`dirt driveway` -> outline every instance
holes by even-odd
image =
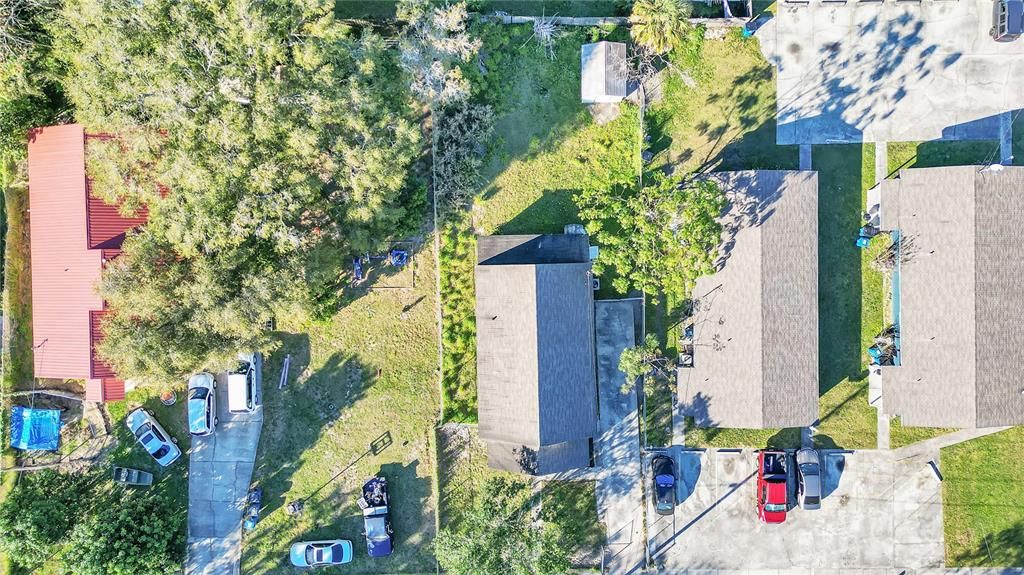
[[[898,461],[890,451],[823,452],[824,474],[824,496],[820,511],[791,509],[784,525],[766,525],[757,519],[755,509],[756,453],[750,450],[672,451],[680,474],[679,497],[681,501],[672,517],[656,516],[648,501],[648,544],[656,565],[667,573],[685,569],[719,569],[726,570],[812,568],[909,568],[942,567],[943,541],[941,483],[924,458]]]

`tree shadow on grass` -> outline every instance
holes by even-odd
[[[852,240],[861,224],[862,202],[862,170],[863,146],[858,144],[815,147],[813,162],[819,173],[818,215],[819,245],[818,275],[819,337],[819,393],[823,395],[844,380],[859,381],[868,375],[862,359],[862,303],[863,287],[861,253]]]
[[[264,422],[253,480],[264,488],[264,516],[274,513],[286,503],[285,498],[306,498],[308,493],[292,493],[292,477],[306,462],[304,456],[337,421],[342,413],[362,398],[374,375],[355,357],[336,353],[329,358],[322,367],[311,373],[308,369],[310,358],[309,340],[307,334],[278,334],[283,346],[272,356],[265,361],[263,379]],[[287,382],[282,389],[278,389],[285,354],[291,354]],[[328,469],[344,466],[342,461],[330,461]]]
[[[1013,567],[1024,567],[1024,520],[1020,520],[1007,528],[997,532],[984,535],[974,548],[953,557],[953,565],[960,566]]]

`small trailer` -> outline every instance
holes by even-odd
[[[154,475],[148,472],[132,468],[114,466],[113,471],[113,480],[117,483],[130,486],[152,486]]]

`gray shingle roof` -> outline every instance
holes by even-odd
[[[903,170],[898,180],[898,193],[882,193],[883,209],[898,215],[891,226],[913,242],[913,249],[899,266],[901,366],[884,370],[883,387],[885,410],[901,417],[902,424],[914,426],[981,427],[1024,424],[1024,315],[1021,311],[1020,294],[1024,292],[1024,207],[1019,196],[1024,187],[1024,168],[1007,167],[998,172],[968,166]]]
[[[597,419],[593,305],[593,296],[586,236],[487,236],[478,238],[478,263],[476,273],[477,360],[479,435],[488,445],[491,467],[513,471],[548,474],[585,466],[589,461],[589,440],[596,434]]]
[[[693,416],[700,426],[755,428],[806,426],[818,418],[818,257],[817,172],[754,171],[716,173],[711,176],[723,186],[731,204],[722,218],[723,230],[718,272],[697,280],[695,291],[694,367],[678,369],[680,401],[684,414]]]

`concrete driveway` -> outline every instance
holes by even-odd
[[[262,405],[254,413],[236,414],[228,412],[226,373],[216,376],[217,386],[217,404],[219,423],[214,434],[204,437],[193,437],[189,468],[188,547],[185,571],[186,575],[233,575],[238,573],[241,553],[241,525],[244,503],[250,483],[263,420]],[[262,396],[260,369],[257,369],[258,398]]]
[[[752,451],[689,451],[671,450],[679,471],[679,503],[672,517],[657,516],[648,502],[648,527],[649,549],[660,572],[697,569],[721,570],[842,568],[847,569],[915,569],[941,566],[944,554],[940,482],[924,459],[897,461],[890,451],[828,452],[823,456],[825,470],[822,509],[814,511],[791,509],[784,525],[767,525],[757,520],[755,508],[756,454]]]
[[[778,144],[821,144],[843,142],[921,141],[939,139],[998,139],[1000,114],[1024,108],[1024,42],[995,43],[988,34],[992,24],[992,0],[845,1],[780,1],[775,21],[758,32],[767,57],[778,66],[777,89],[778,122],[777,137]]]

